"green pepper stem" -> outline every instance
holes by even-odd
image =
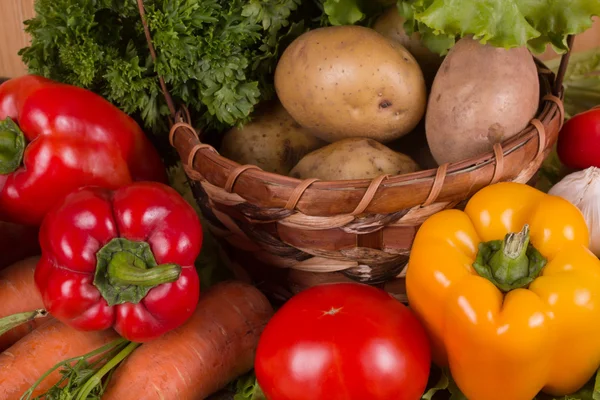
[[[480,244],[476,260],[472,267],[482,276],[494,283],[501,290],[505,292],[529,285],[539,274],[548,261],[530,244],[529,225],[524,225],[523,229],[517,233],[509,233],[505,236],[504,240],[492,241]]]
[[[37,310],[19,313],[0,318],[0,336],[12,329],[18,326],[31,321],[35,319],[44,317],[48,315],[48,312],[44,309],[39,309]]]
[[[94,284],[104,298],[110,306],[126,303],[138,304],[152,288],[162,284],[177,281],[183,269],[178,265],[170,263],[161,265],[157,264],[149,244],[145,242],[129,240],[125,238],[114,238],[96,253],[97,262],[94,280]]]
[[[131,261],[131,254],[126,252],[120,252],[114,254],[108,265],[108,276],[111,283],[115,285],[119,285],[123,286],[127,285],[148,286],[153,287],[165,283],[174,282],[179,278],[181,271],[181,266],[174,264],[164,264],[148,269],[141,268],[134,265]]]
[[[4,120],[0,120],[0,174],[9,174],[17,170],[21,164],[25,148],[26,141],[23,133],[16,123],[10,118],[8,117]]]

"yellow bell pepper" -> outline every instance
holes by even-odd
[[[577,391],[591,378],[600,365],[600,262],[588,249],[589,235],[583,215],[577,208],[562,198],[549,195],[521,183],[499,183],[482,189],[471,198],[464,211],[446,210],[431,216],[420,228],[413,243],[406,276],[406,287],[410,305],[430,334],[434,361],[440,366],[447,366],[458,386],[469,400],[531,400],[541,391],[554,395],[566,395]]]

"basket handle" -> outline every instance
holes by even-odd
[[[562,98],[562,94],[563,88],[562,86],[571,55],[575,39],[575,35],[569,35],[567,38],[567,52],[561,57],[561,61],[558,69],[554,83],[553,93],[557,98]]]

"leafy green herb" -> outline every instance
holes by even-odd
[[[559,54],[567,51],[567,35],[580,33],[592,27],[592,16],[600,14],[600,0],[541,0],[537,1],[519,0],[398,0],[398,10],[406,20],[405,25],[406,32],[419,31],[431,50],[443,55],[448,51],[457,38],[471,35],[482,43],[488,43],[494,46],[508,48],[527,46],[536,53],[542,53],[550,43]]]
[[[433,371],[440,372],[440,376],[438,380],[435,384],[431,385],[421,398],[423,400],[434,400],[438,398],[442,398],[452,400],[468,400],[464,394],[460,390],[456,384],[447,368],[442,369],[439,371],[435,366]],[[558,397],[542,394],[537,395],[533,400],[600,400],[600,369],[594,378],[589,381],[581,390],[574,394]]]
[[[121,337],[87,354],[62,361],[45,373],[21,396],[20,400],[30,400],[36,388],[53,372],[60,369],[61,379],[45,393],[38,396],[33,399],[58,400],[100,400],[106,388],[107,383],[116,367],[141,344],[128,341]]]
[[[251,372],[239,378],[230,385],[230,390],[235,393],[233,400],[267,400],[264,394],[260,388],[256,380],[255,374],[251,370]]]
[[[301,7],[301,0],[144,0],[145,10],[157,55],[156,64],[151,58],[135,0],[98,0],[81,2],[77,0],[35,0],[36,17],[25,22],[27,31],[32,37],[32,44],[19,52],[30,72],[95,91],[114,103],[124,111],[139,117],[147,129],[165,134],[169,112],[159,86],[157,73],[164,78],[176,104],[186,104],[200,126],[221,129],[246,122],[257,103],[273,94],[272,73],[284,44],[310,27],[322,13],[314,3],[308,2]]]
[[[356,0],[326,0],[323,5],[325,13],[329,16],[329,20],[332,25],[349,25],[354,24],[362,20],[366,16],[361,10]]]
[[[434,385],[429,388],[421,398],[423,400],[428,400],[437,399],[436,395],[443,393],[447,395],[442,397],[451,400],[468,400],[462,393],[452,378],[450,373],[448,369],[445,368],[440,370],[440,376],[438,380]],[[436,372],[437,368],[433,367]]]
[[[335,25],[350,25],[357,24],[370,26],[376,17],[378,16],[389,7],[394,5],[397,0],[317,0],[322,2],[322,7],[324,15],[327,19],[328,24]]]

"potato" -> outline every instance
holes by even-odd
[[[409,156],[395,152],[384,145],[372,139],[366,138],[347,138],[331,144],[308,154],[292,169],[290,176],[301,179],[316,178],[322,180],[338,180],[371,179],[383,174],[398,175],[417,171],[420,167]]]
[[[422,72],[413,56],[401,45],[368,28],[357,26],[333,26],[309,31],[299,37],[284,51],[275,71],[275,86],[279,98],[286,109],[299,124],[311,130],[317,136],[329,142],[351,137],[368,137],[383,143],[389,142],[411,131],[422,118],[426,105],[426,88]]]
[[[450,51],[443,62],[432,86],[426,117],[426,132],[428,144],[437,163],[455,162],[476,156],[492,150],[494,144],[506,140],[522,131],[536,114],[539,104],[539,80],[533,57],[526,48],[504,49],[481,44],[470,38],[462,38]]]
[[[224,135],[220,150],[221,155],[239,163],[255,165],[266,171],[279,174],[286,175],[300,159],[310,152],[328,144],[314,136],[306,129],[297,124],[278,101],[272,101],[261,105],[250,122],[242,128],[233,128]]]
[[[394,40],[406,48],[415,58],[422,70],[427,86],[431,87],[436,74],[443,60],[439,54],[433,52],[421,42],[420,32],[415,32],[410,36],[407,35],[403,27],[405,20],[400,14],[396,6],[392,6],[378,18],[373,26],[373,29],[388,38]]]

